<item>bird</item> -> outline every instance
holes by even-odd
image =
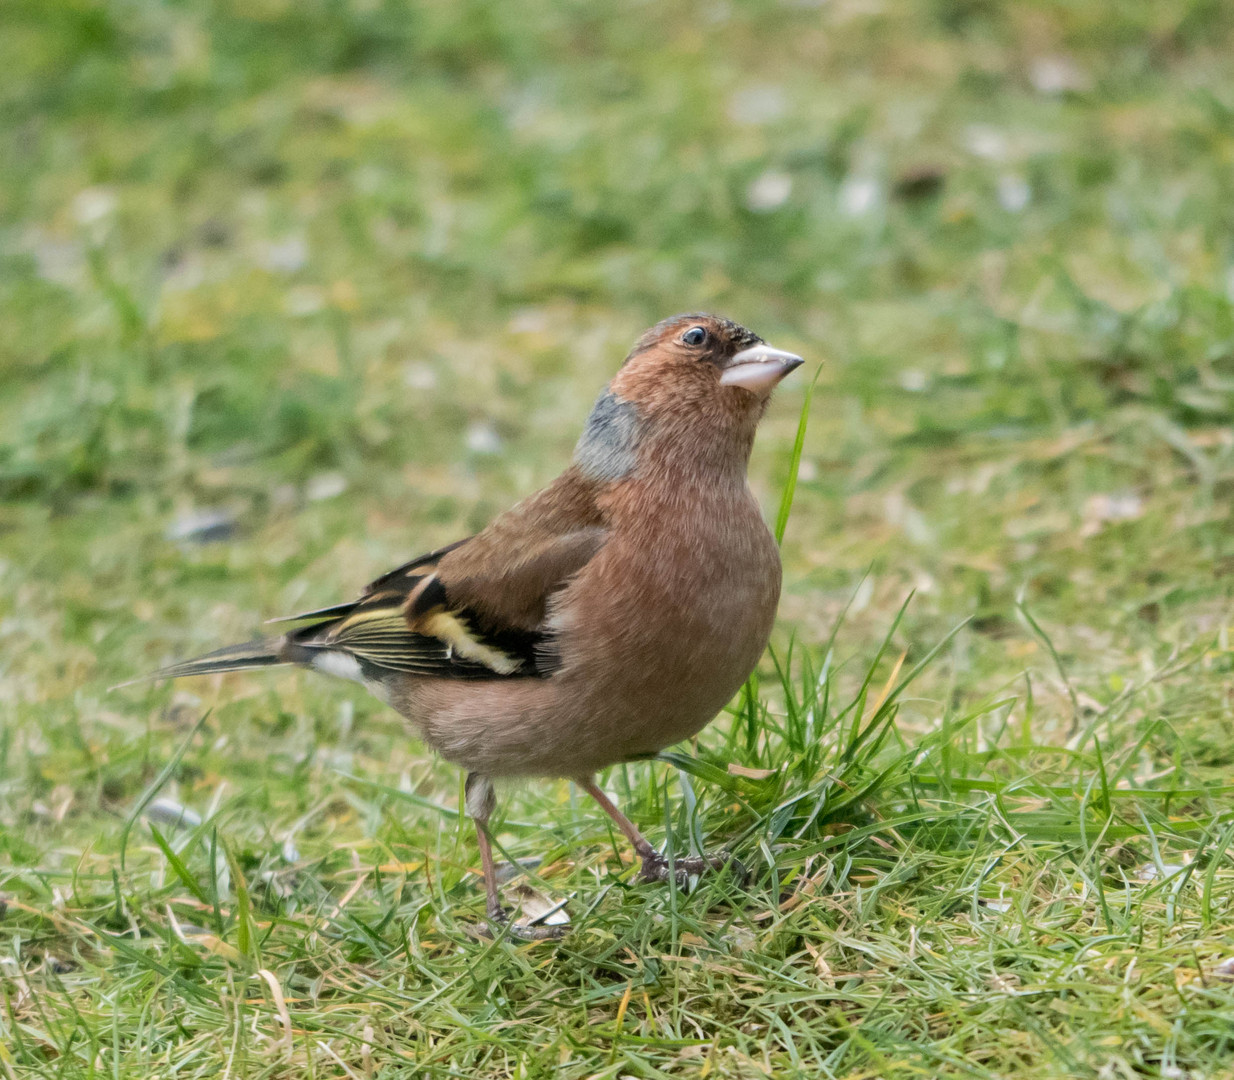
[[[166,679],[291,664],[357,682],[408,720],[412,733],[465,772],[464,805],[476,828],[490,929],[510,925],[498,893],[490,830],[496,800],[494,781],[508,777],[573,779],[609,815],[640,857],[640,879],[662,880],[720,865],[714,856],[667,860],[596,783],[596,773],[611,765],[647,758],[701,731],[745,683],[767,647],[776,614],[782,578],[779,550],[747,481],[747,468],[756,430],[775,385],[804,362],[726,317],[687,313],[663,320],[641,335],[591,409],[568,466],[550,485],[518,502],[477,533],[408,561],[377,578],[355,600],[273,621],[293,624],[284,634],[224,648],[153,672],[148,678]]]

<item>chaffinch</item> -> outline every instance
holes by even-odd
[[[774,385],[803,362],[798,356],[769,347],[753,332],[722,317],[694,314],[667,318],[640,337],[588,416],[569,467],[550,485],[509,509],[481,532],[401,565],[372,582],[357,600],[285,619],[298,624],[283,636],[229,647],[154,673],[169,678],[291,663],[358,682],[409,720],[416,733],[445,758],[467,770],[466,807],[476,826],[490,921],[503,921],[487,824],[495,804],[493,777],[570,777],[599,803],[638,851],[643,879],[667,879],[668,863],[595,783],[595,771],[647,756],[699,732],[746,681],[769,640],[781,585],[780,555],[745,479],[755,431]],[[678,859],[678,872],[697,873],[715,861]]]

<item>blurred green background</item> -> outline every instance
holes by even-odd
[[[343,599],[389,565],[470,531],[562,468],[590,403],[642,328],[675,311],[717,310],[821,365],[785,554],[785,591],[776,643],[818,650],[850,600],[837,652],[869,660],[910,590],[917,591],[894,642],[915,657],[971,616],[899,718],[906,742],[937,728],[941,709],[994,694],[1022,693],[1012,724],[1057,747],[1135,687],[1148,687],[1113,738],[1153,768],[1186,765],[1199,780],[1225,781],[1234,753],[1230,636],[1234,567],[1234,7],[1212,0],[1162,4],[969,0],[717,0],[670,4],[443,0],[6,0],[0,8],[0,889],[33,908],[67,902],[62,873],[93,874],[82,910],[149,887],[112,877],[124,818],[205,706],[216,707],[173,790],[257,849],[303,815],[326,815],[315,842],[348,886],[354,857],[398,815],[423,856],[439,826],[407,806],[375,811],[338,778],[347,772],[451,802],[456,784],[379,706],[344,687],[284,672],[106,694],[106,687],[165,662],[250,636],[264,618]],[[770,514],[785,480],[805,382],[783,386],[756,446],[751,481]],[[41,965],[64,928],[9,913],[9,974]],[[468,1075],[540,1075],[527,1059],[486,1047]],[[15,1067],[88,1070],[64,1045],[40,1059],[37,1038]],[[569,796],[515,791],[510,815],[529,820]],[[703,1069],[669,1047],[637,1076]],[[1195,1051],[1195,1062],[1219,1062],[1222,1034]],[[355,1041],[337,1047],[355,1069],[370,1068]],[[1181,680],[1155,677],[1180,657],[1192,658]],[[30,1021],[9,989],[9,1024]],[[1102,1062],[1094,1042],[1071,1074]],[[143,860],[163,858],[143,834]]]

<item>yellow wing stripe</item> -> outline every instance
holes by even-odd
[[[325,638],[328,643],[389,666],[414,667],[416,662],[404,652],[417,635],[436,638],[461,659],[480,664],[501,675],[512,675],[520,669],[521,661],[499,649],[478,639],[463,620],[446,611],[438,611],[419,619],[413,631],[399,609],[377,608],[358,611],[330,631]],[[399,654],[403,654],[401,664],[396,663]]]
[[[511,675],[519,669],[520,662],[499,649],[477,640],[463,621],[449,612],[441,611],[426,616],[420,620],[426,632],[446,643],[458,656],[481,664],[502,675]]]

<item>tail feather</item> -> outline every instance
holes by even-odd
[[[168,666],[121,684],[111,689],[146,681],[172,679],[184,677],[279,665],[293,662],[286,654],[284,641],[280,638],[259,640],[225,647],[199,657]]]

